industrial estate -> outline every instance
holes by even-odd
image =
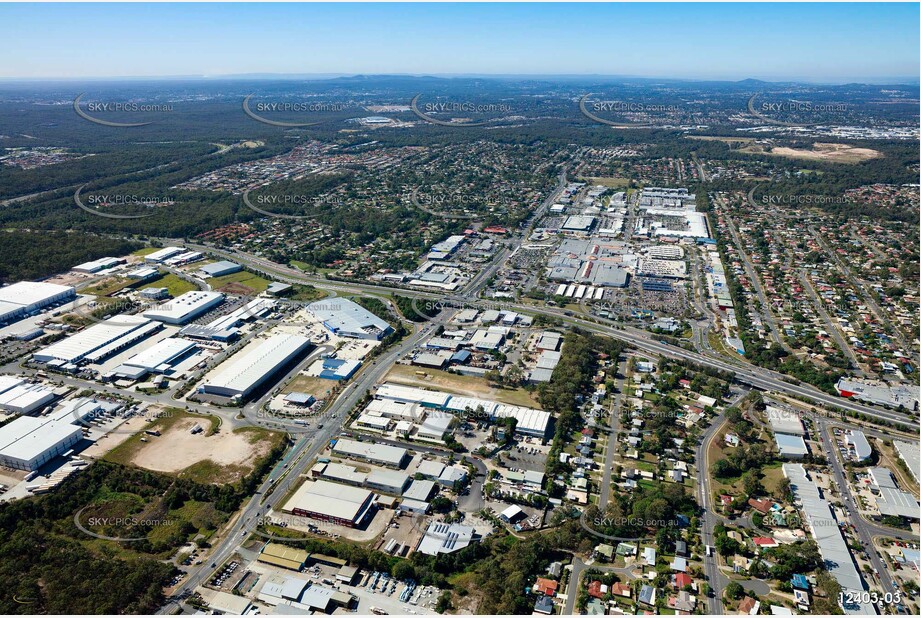
[[[363,78],[94,83],[92,96],[176,107],[157,116],[129,107],[98,125],[61,84],[0,85],[0,611],[4,613],[165,614],[919,615],[919,597],[919,184],[917,83],[851,86],[598,79]],[[781,102],[814,100],[821,117]],[[757,96],[779,107],[756,107]]]

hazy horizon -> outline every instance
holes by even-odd
[[[854,83],[918,83],[919,4],[900,3],[702,4],[299,4],[173,4],[139,3],[133,4],[0,4],[0,17],[9,28],[0,44],[0,80],[149,79],[216,79],[249,76],[376,75],[484,77],[604,77],[701,81],[756,80],[829,84]]]

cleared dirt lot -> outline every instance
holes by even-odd
[[[245,428],[234,431],[218,431],[218,420],[214,417],[197,416],[179,411],[173,416],[155,421],[144,429],[161,431],[161,436],[147,435],[143,432],[135,435],[111,451],[106,459],[159,472],[169,473],[203,483],[233,483],[252,471],[257,461],[266,455],[283,436],[263,429]],[[194,434],[190,430],[197,424],[203,428],[201,432]]]
[[[232,433],[220,433],[207,437],[204,432],[196,434],[190,433],[193,427],[202,423],[190,418],[176,423],[160,437],[152,438],[145,447],[131,461],[136,465],[154,470],[168,472],[177,472],[204,459],[208,459],[220,465],[232,465],[243,464],[255,456],[264,455],[268,450],[267,446],[259,443],[252,444],[247,434],[242,432]]]
[[[822,143],[813,143],[813,148],[809,150],[778,146],[767,150],[758,144],[751,144],[742,148],[741,152],[750,152],[758,154],[766,154],[804,160],[853,164],[883,156],[879,151],[866,148],[859,148],[844,144]]]

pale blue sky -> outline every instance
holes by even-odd
[[[919,79],[919,4],[271,4],[150,4],[0,4],[0,77],[94,77],[241,74],[245,73],[584,74],[707,79],[797,79],[832,82]]]

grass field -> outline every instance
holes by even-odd
[[[721,354],[741,357],[735,349],[730,349],[724,344],[724,340],[716,333],[712,331],[708,331],[707,335],[708,343],[713,350]]]
[[[270,281],[259,276],[244,270],[236,273],[207,279],[207,283],[215,290],[219,291],[224,287],[233,284],[244,286],[252,291],[252,293],[260,293],[266,290]]]
[[[741,490],[741,474],[737,478],[721,480],[716,478],[711,471],[707,471],[711,479],[711,488],[717,495],[724,494],[737,495]],[[731,450],[731,447],[725,447],[719,441],[718,436],[712,442],[708,451],[707,459],[711,468],[716,461],[725,458],[726,451]]]
[[[292,293],[288,295],[289,299],[305,302],[311,302],[326,297],[327,293],[324,291],[309,285],[295,285]]]
[[[763,476],[761,480],[766,492],[771,495],[776,495],[779,487],[779,483],[785,478],[783,472],[781,462],[777,462],[765,466],[762,470]]]
[[[425,377],[416,374],[420,369],[414,366],[395,365],[386,376],[385,380],[418,387],[426,387],[465,396],[471,396],[494,400],[506,404],[537,408],[541,407],[534,396],[528,391],[522,388],[514,389],[499,388],[490,386],[486,380],[477,377],[465,376],[427,368],[423,370],[429,375]]]
[[[99,296],[109,296],[129,286],[132,282],[128,278],[114,276],[103,280],[89,287],[81,289],[81,293]]]
[[[332,273],[337,270],[334,268],[330,268],[316,267],[304,262],[296,260],[292,260],[288,264],[304,272],[321,274]]]
[[[153,253],[161,249],[158,247],[146,247],[136,251],[132,253],[132,255],[139,256],[145,256]]]
[[[187,292],[199,289],[194,284],[183,279],[172,273],[167,273],[156,279],[149,281],[137,289],[155,288],[166,287],[172,297],[176,297]]]
[[[617,177],[591,177],[587,179],[592,185],[600,185],[611,188],[627,188],[630,184],[630,179]]]
[[[337,382],[331,380],[299,374],[284,387],[283,393],[302,392],[311,394],[318,399],[328,399],[330,393]]]

